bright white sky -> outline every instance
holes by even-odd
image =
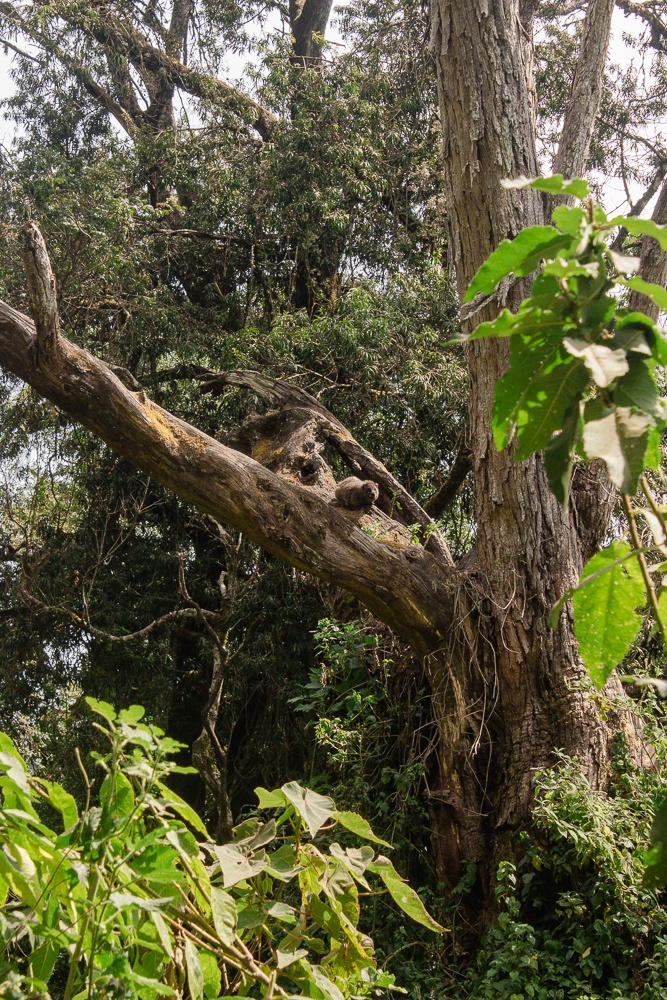
[[[641,30],[641,23],[637,18],[624,16],[618,8],[614,16],[614,23],[610,48],[611,61],[622,66],[627,59],[629,51],[622,41],[623,32],[638,34]],[[0,101],[10,96],[15,89],[10,73],[13,60],[20,58],[10,51],[4,52],[0,49]],[[605,181],[605,208],[610,212],[624,211],[628,206],[621,181]],[[11,142],[13,127],[0,112],[0,145],[8,146]],[[227,65],[227,79],[242,75],[246,58],[234,60],[234,65]],[[338,38],[334,22],[329,31],[329,37],[334,41]],[[653,205],[649,205],[643,214],[649,215]],[[632,191],[632,196],[636,197],[641,191]],[[667,133],[667,121],[663,133]],[[646,138],[659,138],[659,136],[650,136]]]

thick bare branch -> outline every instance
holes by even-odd
[[[209,374],[202,376],[202,390],[218,394],[231,385],[250,389],[277,406],[300,410],[314,418],[324,439],[334,446],[356,474],[373,481],[380,487],[386,501],[384,509],[393,516],[397,512],[403,524],[417,524],[423,531],[427,548],[448,565],[454,565],[450,551],[442,535],[436,530],[431,517],[388,470],[352,436],[345,426],[316,399],[303,389],[251,371],[236,371],[213,376]]]
[[[184,499],[218,520],[230,524],[279,559],[349,591],[421,653],[442,642],[449,623],[448,610],[459,585],[457,573],[419,546],[383,542],[358,529],[345,511],[329,504],[304,486],[291,485],[249,457],[227,447],[157,406],[142,392],[131,392],[102,362],[62,337],[57,367],[38,366],[34,359],[35,327],[28,317],[0,302],[0,365],[26,382],[122,455]]]
[[[601,98],[606,58],[609,42],[615,0],[589,0],[583,27],[580,49],[569,101],[565,116],[559,147],[553,165],[554,172],[570,176],[582,176],[585,172],[593,129]]]

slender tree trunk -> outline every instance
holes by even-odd
[[[606,784],[612,728],[579,684],[584,678],[568,610],[564,611],[555,630],[547,627],[548,613],[566,589],[576,582],[583,565],[581,538],[573,516],[562,511],[549,490],[539,457],[516,464],[511,448],[498,453],[491,433],[491,413],[495,383],[508,366],[508,344],[504,339],[469,343],[469,442],[473,458],[478,534],[465,597],[469,635],[459,635],[452,649],[458,666],[443,662],[431,664],[442,730],[442,792],[435,810],[435,850],[444,880],[451,884],[461,875],[460,862],[467,859],[481,864],[488,878],[497,862],[514,854],[516,830],[530,824],[532,772],[553,761],[554,748],[580,757],[595,788]],[[461,297],[479,266],[502,239],[514,237],[523,227],[544,222],[543,202],[536,192],[503,190],[501,179],[539,173],[535,149],[532,94],[527,56],[525,7],[516,0],[432,0],[432,43],[438,72],[451,262]],[[493,297],[461,314],[465,330],[495,316],[502,307],[516,308],[528,289],[523,281],[507,281]]]

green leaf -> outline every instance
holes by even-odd
[[[223,943],[229,945],[233,944],[236,935],[237,913],[236,903],[231,895],[218,887],[212,885],[210,894],[211,902],[212,917],[216,932]]]
[[[648,441],[648,433],[655,423],[649,415],[632,412],[631,407],[617,407],[610,413],[601,419],[587,422],[584,427],[583,436],[583,446],[589,459],[602,458],[606,463],[610,479],[625,493],[634,494],[637,488],[638,479],[644,467],[644,457]]]
[[[633,352],[629,357],[629,372],[619,380],[613,391],[613,399],[617,405],[634,408],[659,420],[663,419],[665,406],[659,395],[653,375],[648,366],[646,357]]]
[[[558,250],[572,243],[572,237],[561,233],[552,226],[534,226],[523,230],[512,240],[505,239],[480,267],[464,297],[464,302],[471,301],[479,293],[487,295],[492,293],[503,278],[512,273],[518,276],[528,275],[535,270],[543,259],[555,256]]]
[[[641,219],[636,217],[618,216],[611,220],[609,226],[622,226],[631,234],[637,236],[648,236],[657,240],[663,250],[667,252],[667,226],[659,225],[653,221],[648,219]]]
[[[552,438],[544,450],[544,465],[549,485],[552,491],[563,509],[567,509],[573,463],[583,427],[579,403],[575,403],[564,415],[561,431]]]
[[[658,284],[648,282],[638,276],[624,280],[619,279],[618,283],[630,288],[643,294],[652,300],[659,308],[663,312],[667,311],[667,290]]]
[[[565,179],[563,175],[557,174],[551,176],[532,179],[524,177],[502,180],[501,185],[507,189],[524,189],[529,188],[554,194],[571,195],[580,199],[585,199],[591,194],[587,180],[577,178],[569,180]]]
[[[294,962],[299,960],[299,959],[307,957],[308,953],[307,949],[298,949],[292,952],[276,950],[277,969],[282,969],[287,967]]]
[[[134,808],[134,793],[131,783],[123,773],[118,770],[108,775],[104,780],[100,789],[100,802],[108,807],[112,814],[123,817],[129,816]]]
[[[124,709],[119,712],[117,716],[118,720],[128,725],[134,725],[140,721],[145,714],[145,709],[141,706],[135,705],[131,705],[128,709]]]
[[[204,979],[202,967],[197,949],[190,939],[185,937],[185,958],[188,982],[190,993],[192,1000],[203,1000],[204,992]]]
[[[334,811],[333,818],[345,828],[363,839],[376,843],[391,849],[391,845],[374,834],[370,825],[367,820],[355,812],[345,811]]]
[[[417,893],[404,881],[387,858],[380,856],[373,863],[368,865],[368,871],[374,872],[381,878],[395,903],[412,919],[416,922],[435,932],[443,932],[444,928],[429,915]]]
[[[571,207],[562,203],[553,211],[552,216],[553,221],[559,230],[563,233],[571,236],[575,236],[579,234],[587,223],[587,213],[580,207]]]
[[[232,844],[227,844],[213,847],[213,851],[217,857],[223,877],[224,888],[228,888],[243,880],[254,877],[266,868],[266,856],[264,850],[257,853],[250,852],[246,853],[242,847]]]
[[[265,809],[284,808],[287,803],[284,793],[280,790],[269,791],[260,786],[254,789],[256,795],[258,799],[260,809]]]
[[[85,700],[89,707],[95,714],[99,715],[111,723],[115,722],[117,718],[115,710],[109,703],[90,697],[86,697]]]
[[[314,837],[318,831],[327,821],[333,817],[336,810],[333,800],[328,796],[323,796],[292,781],[282,786],[282,790],[286,797],[293,805],[305,823],[311,836]]]
[[[63,818],[64,828],[66,830],[78,823],[79,817],[76,801],[73,796],[62,788],[59,784],[41,779],[41,783],[47,792],[49,801],[52,806],[60,812]]]
[[[156,910],[151,912],[151,918],[156,928],[157,933],[165,953],[171,958],[173,957],[173,945],[167,925],[161,913]]]
[[[600,690],[606,683],[612,671],[621,661],[626,654],[641,625],[642,619],[635,609],[647,601],[640,567],[634,558],[619,562],[632,552],[626,542],[616,541],[592,557],[584,568],[580,585],[573,595],[575,623],[574,627],[581,657],[588,674]]]
[[[198,952],[199,961],[201,966],[203,979],[203,988],[204,996],[210,1000],[216,1000],[220,993],[221,983],[221,971],[216,956],[210,952],[202,949]]]
[[[42,944],[30,953],[31,975],[45,983],[48,983],[56,963],[60,950],[60,945],[53,941],[47,940]]]
[[[515,456],[517,461],[523,460],[536,451],[544,449],[550,442],[554,433],[562,428],[565,414],[579,399],[589,383],[589,376],[584,364],[579,360],[569,363],[564,361],[556,365],[548,372],[531,380],[522,395],[516,413],[516,431],[519,444]]]
[[[195,829],[206,837],[208,837],[208,832],[205,825],[194,809],[167,786],[163,783],[158,781],[156,784],[162,795],[166,805],[170,806],[174,812],[178,814]]]
[[[524,398],[530,391],[531,384],[536,377],[556,364],[561,354],[561,332],[559,328],[558,339],[537,339],[531,334],[519,333],[512,338],[510,348],[510,370],[496,382],[492,422],[496,447],[500,450],[508,445],[512,439],[519,418],[526,409],[523,404]],[[524,416],[522,423],[527,422]]]

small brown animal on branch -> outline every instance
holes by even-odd
[[[379,497],[379,487],[372,481],[368,480],[364,481],[356,477],[349,477],[339,483],[335,491],[335,498],[341,505],[349,509],[358,509],[371,506]]]

